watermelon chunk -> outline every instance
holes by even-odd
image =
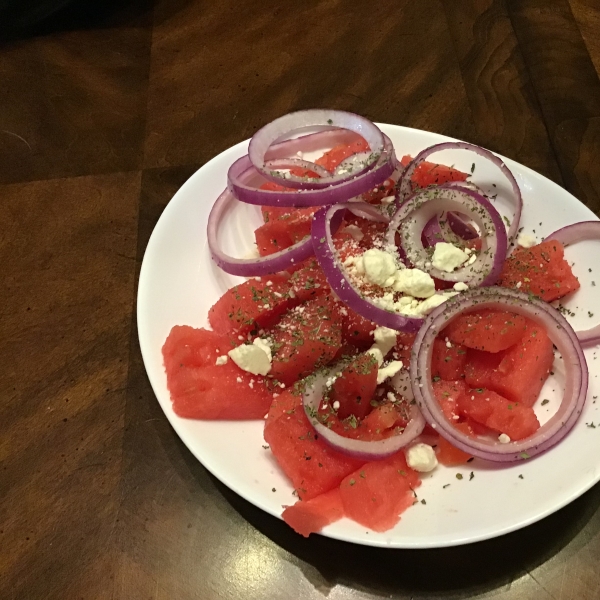
[[[430,185],[439,185],[451,181],[466,181],[469,175],[454,168],[425,161],[423,161],[415,170],[411,179],[413,186],[424,188]],[[408,165],[412,160],[412,156],[404,155],[400,163],[404,166]]]
[[[274,340],[272,364],[269,375],[286,385],[290,385],[302,377],[311,373],[317,368],[330,362],[341,347],[341,320],[338,312],[334,309],[334,302],[329,296],[321,295],[288,311],[271,331],[271,336]]]
[[[415,497],[413,490],[417,488],[421,482],[417,473],[407,466],[403,451],[381,461],[367,463],[361,468],[346,476],[341,483],[340,488],[342,502],[346,516],[366,527],[379,532],[387,531],[396,525],[400,519],[400,514],[414,503]]]
[[[264,437],[282,470],[292,482],[300,499],[308,500],[339,486],[343,478],[361,466],[365,462],[360,460],[341,454],[322,441],[315,432],[306,415],[299,395],[294,409],[288,409],[265,424]]]
[[[175,326],[171,331],[162,349],[163,357],[167,375],[167,386],[170,392],[174,412],[183,418],[204,419],[261,419],[268,412],[272,397],[262,378],[254,376],[241,370],[230,359],[224,365],[216,365],[217,357],[225,355],[233,346],[228,338],[211,331],[184,326]]]
[[[290,286],[287,278],[280,275],[270,275],[267,277],[253,278],[226,291],[223,295],[211,308],[208,315],[209,322],[215,332],[222,333],[235,332],[241,334],[267,327],[276,321],[281,314],[297,302],[290,296]]]
[[[467,356],[467,348],[457,343],[448,345],[443,339],[437,338],[434,340],[431,367],[432,377],[438,377],[443,380],[452,381],[459,379],[464,373]]]
[[[333,384],[330,397],[331,402],[339,402],[337,413],[338,419],[344,419],[353,415],[359,419],[365,418],[372,408],[370,402],[374,395],[377,384],[378,364],[372,354],[363,353],[357,356],[342,370],[340,375]]]
[[[297,532],[307,538],[312,533],[318,533],[326,526],[340,519],[344,516],[344,510],[341,499],[339,488],[334,489],[309,500],[299,500],[294,505],[285,507],[282,514],[283,520]]]
[[[504,350],[517,343],[522,337],[525,331],[526,319],[520,315],[511,312],[483,309],[476,312],[460,315],[455,319],[443,330],[442,335],[447,337],[453,342],[471,348],[488,352],[498,352]]]
[[[529,437],[541,426],[532,408],[509,400],[493,391],[478,388],[469,390],[459,398],[458,407],[460,413],[498,432],[508,435],[511,440],[519,440]]]
[[[550,240],[529,248],[518,247],[505,261],[498,285],[515,289],[538,296],[547,302],[559,299],[580,288],[579,280],[573,274],[570,266],[564,258],[564,247],[559,241]]]

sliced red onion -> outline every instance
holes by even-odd
[[[302,261],[314,254],[313,245],[311,235],[307,237],[288,248],[267,256],[254,259],[244,259],[231,257],[221,250],[217,239],[218,227],[230,203],[237,201],[229,189],[226,189],[215,202],[210,212],[207,227],[207,239],[212,258],[221,269],[230,274],[248,277],[276,273]]]
[[[507,234],[510,248],[515,245],[519,227],[523,203],[521,192],[517,182],[514,176],[503,160],[488,150],[476,145],[465,142],[443,142],[429,147],[419,153],[407,166],[404,171],[398,184],[398,194],[400,203],[404,201],[412,194],[411,179],[416,169],[423,161],[438,151],[455,149],[472,151],[480,156],[489,160],[500,169],[509,182],[513,191],[514,197],[514,209],[513,216]],[[464,182],[454,182],[459,186]]]
[[[410,420],[403,432],[385,439],[374,441],[357,440],[345,437],[333,431],[319,421],[317,417],[319,406],[323,398],[326,387],[326,376],[322,374],[317,374],[308,380],[303,393],[303,405],[308,418],[318,434],[335,449],[346,454],[367,460],[376,460],[388,457],[410,443],[422,432],[425,425],[425,420],[415,403],[408,403]]]
[[[439,214],[428,222],[423,230],[422,234],[429,247],[433,247],[437,242],[446,242],[456,244],[469,240],[475,239],[479,237],[477,230],[466,220],[460,214],[452,212]]]
[[[347,204],[347,210],[356,216],[374,222],[389,223],[390,217],[385,214],[375,205],[363,202],[353,202]]]
[[[462,281],[471,287],[493,285],[499,277],[506,256],[507,244],[507,234],[501,218],[497,211],[485,197],[470,189],[441,185],[417,191],[402,204],[390,222],[386,239],[389,245],[394,245],[398,229],[400,234],[400,243],[410,263],[438,279],[457,282]],[[431,264],[430,253],[423,246],[421,235],[428,222],[437,215],[448,211],[459,212],[467,215],[478,226],[481,233],[482,247],[477,253],[477,260],[472,264],[468,263],[449,273],[436,268]]]
[[[384,150],[380,154],[375,166],[370,170],[345,181],[319,189],[306,189],[295,192],[263,190],[258,187],[267,180],[253,167],[248,156],[244,156],[233,163],[228,172],[228,185],[238,199],[243,202],[257,205],[274,206],[293,206],[298,207],[321,206],[345,201],[364,193],[376,187],[392,175],[396,167],[396,161],[392,141],[384,135]]]
[[[600,221],[584,221],[564,227],[556,231],[545,238],[545,241],[555,240],[563,244],[565,247],[580,241],[591,240],[600,240]],[[600,342],[600,324],[590,329],[576,332],[576,334],[581,343],[587,346]]]
[[[333,242],[331,221],[342,211],[360,206],[359,203],[345,203],[323,208],[316,212],[313,218],[311,235],[312,235],[314,251],[321,267],[332,289],[343,302],[353,310],[365,318],[388,328],[410,332],[415,332],[422,326],[423,318],[405,316],[395,312],[388,311],[376,305],[368,298],[361,295],[348,278],[338,256]]]
[[[343,111],[320,109],[312,109],[290,113],[279,118],[266,125],[253,136],[250,142],[248,156],[254,167],[266,178],[286,186],[301,189],[320,189],[346,181],[374,167],[379,157],[384,150],[384,139],[383,134],[375,124],[361,116]],[[371,150],[371,154],[368,160],[359,167],[359,171],[346,173],[328,174],[317,180],[298,177],[287,173],[284,177],[278,173],[273,172],[273,162],[266,160],[266,156],[273,143],[284,135],[291,134],[296,130],[324,126],[332,126],[351,131],[360,135],[365,139]],[[317,164],[308,162],[307,168],[316,172]]]
[[[582,412],[588,388],[588,371],[584,354],[576,334],[561,314],[551,306],[543,301],[512,289],[493,287],[475,289],[454,297],[433,311],[426,319],[422,329],[418,332],[413,348],[410,372],[415,398],[427,422],[456,447],[474,456],[493,461],[502,462],[518,461],[537,455],[558,443],[572,428]],[[432,386],[431,362],[435,338],[451,321],[460,315],[479,310],[483,308],[506,310],[522,315],[544,327],[563,359],[565,367],[565,390],[563,399],[555,415],[529,438],[504,444],[490,438],[480,437],[472,438],[455,427],[446,417],[435,397]]]

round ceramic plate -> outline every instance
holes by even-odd
[[[205,233],[210,206],[226,185],[226,171],[233,161],[247,152],[247,142],[243,142],[218,155],[195,173],[176,194],[162,214],[146,249],[140,276],[137,311],[140,344],[147,373],[162,409],[180,438],[203,465],[233,491],[266,512],[279,517],[283,505],[293,504],[292,488],[268,450],[263,448],[262,421],[206,422],[181,419],[173,413],[160,350],[171,328],[177,324],[206,327],[208,310],[227,288],[243,280],[223,273],[211,263]],[[523,527],[545,517],[577,498],[600,479],[600,429],[592,426],[600,420],[600,382],[600,358],[597,362],[595,347],[585,351],[591,375],[587,404],[575,428],[558,446],[542,456],[511,466],[500,466],[477,460],[458,468],[439,467],[424,479],[418,493],[419,502],[406,511],[395,529],[377,534],[345,518],[323,529],[324,535],[354,543],[396,548],[431,548],[463,544],[498,536]],[[532,170],[506,159],[522,190],[524,199],[523,230],[539,239],[564,225],[596,218],[591,211],[563,189]],[[568,318],[577,330],[600,323],[600,315],[592,314],[600,304],[600,269],[593,257],[599,255],[600,242],[583,242],[566,250],[582,286],[565,304],[576,315]],[[436,154],[431,159],[473,173],[472,179],[495,197],[500,210],[510,217],[507,185],[493,166],[465,150]],[[242,257],[253,248],[253,229],[262,222],[257,207],[242,204],[230,212],[220,234],[223,248]],[[380,125],[393,141],[398,156],[415,154],[426,147],[450,139],[433,133],[389,125]],[[543,423],[560,402],[561,364],[555,364],[555,375],[545,385],[535,410]]]

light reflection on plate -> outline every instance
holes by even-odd
[[[242,279],[223,274],[210,260],[205,233],[207,217],[212,203],[225,186],[228,165],[246,152],[247,142],[242,142],[214,158],[193,175],[176,194],[163,213],[148,244],[140,276],[137,313],[140,344],[146,370],[161,407],[180,438],[203,465],[232,490],[266,512],[279,516],[282,504],[293,504],[292,488],[278,468],[269,451],[263,448],[262,422],[205,422],[180,419],[172,412],[160,350],[173,324],[205,326],[207,311],[223,292]],[[586,425],[600,420],[600,405],[592,397],[600,395],[599,362],[594,348],[585,351],[591,374],[587,406],[572,432],[555,448],[540,457],[516,465],[500,467],[477,460],[460,468],[438,468],[418,489],[418,498],[427,500],[406,511],[396,528],[385,533],[370,532],[346,519],[327,527],[323,534],[354,543],[397,548],[425,548],[450,546],[491,538],[523,527],[548,515],[577,498],[599,480],[600,430]],[[596,218],[591,211],[559,186],[524,166],[506,159],[524,193],[523,229],[539,239],[564,225]],[[600,323],[600,314],[589,316],[600,303],[600,268],[591,257],[598,256],[600,242],[586,242],[567,249],[567,256],[583,286],[565,304],[577,314],[569,319],[577,330]],[[469,172],[474,161],[477,165],[472,180],[498,195],[498,205],[504,214],[509,215],[509,203],[501,198],[506,188],[493,166],[467,152],[443,152],[430,158]],[[241,256],[252,249],[253,226],[260,224],[258,208],[240,204],[223,234],[224,249]],[[398,156],[416,153],[427,146],[450,139],[436,134],[390,125],[380,125],[394,143]],[[559,386],[549,381],[543,393],[555,406],[559,399]],[[456,478],[457,472],[464,475],[462,481]]]

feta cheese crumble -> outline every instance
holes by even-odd
[[[529,234],[523,232],[519,234],[517,240],[517,244],[522,247],[529,248],[536,245],[537,241],[535,237]]]
[[[377,374],[377,385],[381,384],[387,379],[392,377],[402,369],[403,365],[403,361],[391,361],[384,367],[380,367]]]
[[[393,286],[394,291],[403,293],[418,298],[428,298],[435,294],[435,283],[432,277],[428,274],[418,269],[405,269],[397,271],[394,275]]]
[[[271,368],[270,349],[268,355],[263,347],[257,344],[245,344],[237,347],[228,352],[228,355],[239,368],[254,375],[267,375]]]
[[[432,259],[432,263],[434,267],[442,271],[450,273],[465,263],[469,258],[468,254],[456,246],[446,242],[438,242],[436,244]]]
[[[507,434],[503,433],[501,433],[498,438],[498,441],[503,444],[506,444],[510,442],[512,440],[511,439]]]
[[[432,446],[422,443],[417,443],[409,448],[406,453],[406,458],[408,466],[416,471],[424,473],[432,471],[439,464]]]
[[[218,356],[215,362],[215,363],[217,366],[221,366],[227,363],[228,361],[228,356],[226,355],[221,355],[223,356]]]
[[[396,273],[397,269],[395,258],[389,253],[376,248],[372,248],[364,252],[357,262],[357,269],[359,272],[363,271],[366,278],[370,282],[383,287],[387,280]]]

